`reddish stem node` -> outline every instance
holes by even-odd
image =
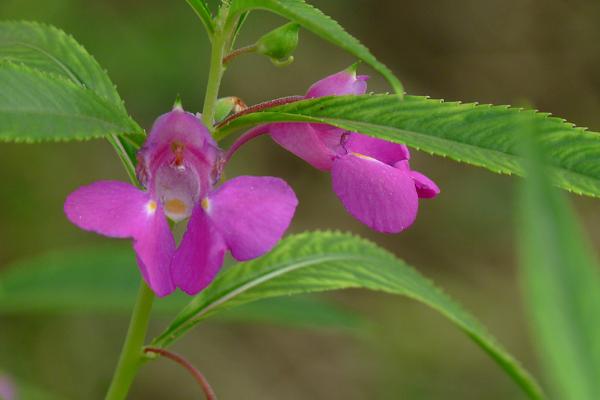
[[[248,107],[243,110],[232,115],[226,118],[214,127],[218,129],[243,115],[264,110],[273,107],[286,104],[291,103],[305,99],[304,96],[289,96],[264,102],[254,105]]]
[[[183,367],[191,373],[195,379],[200,385],[204,393],[207,400],[217,400],[216,395],[212,388],[203,374],[194,367],[191,363],[186,360],[181,356],[177,354],[161,348],[146,347],[144,349],[144,353],[153,353],[158,354],[175,362]]]

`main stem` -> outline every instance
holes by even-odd
[[[144,357],[143,352],[143,348],[151,310],[154,298],[154,294],[148,286],[142,280],[124,344],[121,353],[117,367],[105,399],[108,400],[124,400],[139,368],[143,362]]]
[[[124,400],[135,377],[144,360],[143,348],[154,296],[150,288],[142,281],[118,364],[106,396],[104,400]],[[225,69],[223,62],[224,55],[228,48],[228,43],[232,28],[230,19],[228,21],[229,6],[225,3],[221,8],[216,21],[212,44],[210,66],[202,118],[206,126],[212,131],[213,127],[215,111],[221,79]]]
[[[211,52],[211,56],[207,87],[205,95],[204,105],[202,115],[202,119],[205,124],[212,132],[213,128],[215,111],[221,80],[225,69],[223,61],[230,32],[228,21],[229,6],[225,3],[219,11],[216,21]]]

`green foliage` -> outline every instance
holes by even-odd
[[[598,197],[600,192],[600,134],[575,127],[561,119],[531,110],[522,110],[508,107],[447,102],[415,96],[406,96],[403,101],[394,95],[364,95],[352,96],[326,97],[301,101],[241,116],[223,127],[217,135],[221,138],[238,128],[260,123],[278,121],[301,121],[325,123],[391,141],[402,143],[427,152],[485,168],[498,173],[523,175],[523,171],[517,145],[522,132],[522,127],[515,116],[529,117],[537,132],[536,136],[548,157],[549,173],[554,184],[575,193]]]
[[[131,313],[139,283],[139,271],[131,248],[113,246],[66,251],[58,251],[20,261],[3,269],[0,274],[0,314],[50,313],[125,314]],[[287,298],[268,299],[237,308],[221,314],[220,319],[225,321],[266,323],[303,328],[359,329],[367,324],[360,317],[329,302],[319,299],[304,297],[291,297]],[[166,316],[173,316],[189,302],[189,297],[181,293],[175,293],[165,298],[155,300],[154,312]]]
[[[27,380],[16,377],[11,377],[13,381],[16,391],[16,395],[14,399],[35,400],[66,400],[65,397],[57,395],[47,388],[45,387],[41,387]],[[4,397],[0,397],[1,400],[12,400],[10,399],[4,399]],[[27,378],[31,379],[31,377],[27,377]]]
[[[18,64],[39,72],[40,87],[30,88],[20,85],[20,89],[33,89],[29,93],[21,91],[21,103],[11,100],[0,107],[19,107],[19,113],[12,109],[3,110],[11,119],[3,122],[0,139],[13,141],[28,142],[51,140],[62,140],[85,139],[104,137],[114,146],[131,179],[135,183],[135,152],[140,142],[133,137],[127,140],[117,135],[136,133],[140,134],[144,131],[128,116],[123,103],[114,86],[106,73],[89,53],[69,35],[54,27],[31,22],[0,22],[0,62]],[[101,114],[102,118],[97,121],[92,119],[90,124],[71,108],[63,106],[77,102],[80,97],[103,100],[96,110],[89,100],[86,104],[86,114]],[[13,97],[7,82],[0,82],[0,88],[6,97]],[[53,88],[58,88],[57,96],[62,98],[62,102],[53,103],[51,97]],[[71,84],[61,88],[61,82],[69,82],[80,87],[78,91],[73,90]],[[46,104],[41,104],[34,94],[42,94]],[[72,98],[67,97],[76,91],[79,97]],[[110,114],[103,110],[108,108],[112,109]],[[28,115],[32,116],[32,120],[25,119]],[[48,79],[42,80],[42,75]],[[30,78],[28,83],[34,83]],[[63,131],[64,127],[71,128]]]
[[[200,19],[204,26],[208,34],[211,39],[214,31],[214,24],[212,14],[208,6],[204,0],[185,0],[195,12]]]
[[[132,250],[126,247],[105,247],[66,251],[58,251],[24,260],[2,269],[0,276],[0,313],[51,312],[119,312],[130,313],[139,285],[139,273]],[[162,301],[157,301],[156,306],[166,312],[176,310],[182,301],[174,301],[172,305]]]
[[[221,320],[231,322],[242,322],[265,323],[288,327],[307,329],[329,329],[337,331],[341,330],[359,332],[369,327],[368,321],[350,310],[345,309],[333,303],[319,298],[304,296],[295,296],[291,297],[280,297],[261,300],[245,304],[239,307],[232,308],[214,316]],[[185,297],[186,305],[189,301],[189,297]],[[183,308],[183,304],[176,310],[179,311]]]
[[[303,0],[231,0],[230,15],[234,17],[242,13],[255,9],[263,9],[280,15],[300,25],[324,39],[345,50],[372,66],[374,69],[385,77],[398,95],[402,96],[404,91],[401,83],[387,67],[376,59],[367,48],[351,35],[349,34],[334,20]]]
[[[3,62],[0,66],[0,141],[29,142],[69,140],[81,140],[104,137],[126,133],[140,133],[140,127],[118,108],[93,92],[56,75],[47,74],[24,66]]]
[[[55,27],[32,22],[0,22],[0,60],[26,65],[31,68],[65,77],[77,84],[93,91],[100,97],[125,112],[123,103],[109,77],[92,56],[77,42],[70,36]]]
[[[314,232],[291,236],[285,239],[270,253],[256,260],[238,264],[222,272],[212,284],[191,301],[164,332],[154,340],[153,345],[164,347],[168,346],[201,321],[224,310],[261,299],[302,293],[349,288],[363,288],[406,296],[428,305],[452,321],[478,344],[533,398],[541,398],[540,390],[533,379],[495,340],[476,320],[424,277],[388,252],[367,241],[348,234],[325,232]]]
[[[534,335],[547,375],[547,380],[558,399],[600,399],[600,270],[576,217],[565,198],[551,186],[546,176],[540,151],[535,144],[525,141],[527,160],[527,178],[522,184],[519,215],[521,266],[523,288]]]

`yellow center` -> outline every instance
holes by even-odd
[[[187,211],[187,206],[182,200],[174,198],[176,199],[171,199],[166,202],[165,205],[165,211],[170,214],[177,215],[181,215],[186,213]]]
[[[157,208],[157,204],[154,200],[151,200],[147,203],[146,208],[148,213],[151,214],[155,212]]]
[[[373,158],[360,153],[352,152],[351,153],[352,155],[366,160],[376,160]]]
[[[210,206],[210,202],[208,198],[203,198],[201,202],[201,204],[202,208],[206,211],[208,211]]]

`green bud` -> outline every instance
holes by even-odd
[[[256,43],[256,50],[258,53],[269,57],[274,64],[278,66],[284,66],[289,64],[294,60],[292,55],[298,44],[298,36],[300,25],[296,23],[288,23],[262,36]]]
[[[243,101],[239,97],[231,96],[218,99],[215,108],[215,121],[221,121],[233,113],[236,113],[241,111],[247,107]]]

